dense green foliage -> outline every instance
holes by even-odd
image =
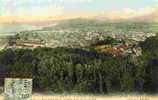
[[[139,44],[143,47],[143,55],[139,57],[127,56],[117,56],[115,57],[111,55],[100,53],[96,51],[88,51],[80,49],[68,48],[37,48],[32,50],[28,49],[15,49],[17,50],[8,49],[0,52],[0,78],[11,77],[28,77],[33,78],[33,84],[34,90],[38,89],[43,90],[50,90],[56,93],[62,93],[66,92],[73,93],[71,92],[84,93],[101,93],[124,92],[136,92],[134,91],[143,92],[156,92],[158,89],[158,77],[157,79],[158,73],[158,48],[156,44],[158,41],[158,37],[153,37],[148,39],[144,42]],[[2,85],[2,80],[1,83]]]
[[[150,87],[146,88],[152,91],[158,91],[158,36],[154,36],[156,37],[151,37],[149,38],[145,41],[141,43],[140,44],[143,50],[143,56],[140,57],[141,61],[143,64],[143,65],[146,69],[146,73],[148,73],[146,77],[148,77],[148,80],[146,80],[145,85]]]

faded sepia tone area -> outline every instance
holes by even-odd
[[[25,95],[26,91],[16,86],[8,85],[12,88],[16,87],[15,90],[7,88],[7,92],[4,92],[5,78],[32,79],[33,83],[31,87],[33,92],[32,96],[32,100],[157,100],[158,86],[158,5],[158,0],[75,0],[0,0],[0,100],[3,100],[6,95],[11,95],[15,93],[21,95]],[[18,84],[26,88],[24,83],[17,81]],[[25,92],[14,92],[18,89]]]

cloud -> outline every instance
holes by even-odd
[[[106,14],[106,13],[113,14],[132,14],[130,15],[135,14],[136,14],[140,15],[154,12],[155,8],[156,7],[147,7],[143,8],[129,8],[117,9],[107,10],[103,13]]]
[[[91,2],[95,0],[60,0],[61,2],[72,3],[76,3],[87,2]]]
[[[95,1],[93,0],[1,0],[0,2],[13,3],[13,2],[20,3],[39,3],[48,2],[51,3],[49,2],[54,3],[52,2],[57,3],[75,3],[88,2]]]
[[[54,3],[58,0],[0,0],[0,3],[1,5],[3,1],[3,5],[0,6],[0,15],[3,16],[50,16],[59,15],[63,14],[64,10],[64,7],[60,5],[57,5],[57,3]]]
[[[29,15],[30,13],[31,17],[33,15],[40,15],[41,13],[41,16],[48,15],[46,16],[55,15],[59,15],[63,13],[64,11],[64,7],[66,3],[70,4],[89,2],[94,0],[0,0],[0,11],[1,15],[14,15],[12,16],[17,15]]]
[[[88,13],[90,12],[97,13],[104,12],[103,10],[107,8],[109,9],[114,8],[120,8],[129,6],[131,8],[123,9],[124,10],[117,9],[110,12],[113,13],[119,13],[128,14],[150,12],[151,9],[149,8],[142,9],[140,7],[145,7],[145,5],[141,6],[141,2],[140,4],[139,2],[140,6],[138,7],[137,4],[133,4],[138,1],[135,0],[4,0],[0,0],[0,11],[1,15],[10,15],[15,16],[15,15],[19,16],[26,15],[35,16],[39,16],[41,13],[41,16],[45,16],[60,15],[64,13],[75,13],[84,12]],[[143,1],[147,1],[151,2],[156,1],[154,2],[156,5],[158,1],[158,0],[139,0],[139,1],[143,2]],[[92,5],[89,5],[88,2],[91,2]],[[140,8],[141,9],[132,9],[132,8]],[[129,4],[126,4],[126,2],[128,1],[129,1],[129,3]],[[144,2],[146,4],[148,4],[148,2]],[[78,5],[79,6],[74,6],[74,5]],[[123,5],[125,6],[121,6],[122,5]],[[151,6],[150,4],[149,6]],[[109,12],[108,10],[107,12]],[[131,6],[130,4],[131,3]]]
[[[18,13],[14,15],[23,16],[53,16],[62,15],[64,13],[64,9],[61,7],[55,8],[51,7],[53,8],[49,7],[44,7],[42,8],[38,6],[34,7],[33,7],[29,9],[20,9],[16,12]]]
[[[1,8],[0,11],[0,15],[3,16],[55,16],[62,15],[64,12],[64,8],[62,7],[46,6],[42,7],[38,6],[32,6],[34,7],[24,8],[16,8],[16,11],[14,8],[13,11],[10,9],[9,10],[4,8]]]
[[[157,6],[158,4],[158,0],[153,0],[153,1]]]

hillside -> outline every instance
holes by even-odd
[[[10,34],[14,34],[6,37],[6,38],[11,46],[16,43],[16,44],[21,44],[17,47],[22,47],[24,46],[20,43],[29,42],[33,42],[29,45],[33,46],[37,45],[41,46],[52,47],[83,47],[88,46],[92,43],[97,40],[104,40],[108,38],[106,37],[110,37],[118,39],[122,39],[128,42],[135,43],[135,42],[144,40],[146,38],[154,35],[157,34],[157,23],[134,22],[120,22],[116,23],[112,22],[107,22],[95,20],[79,19],[72,19],[70,20],[66,20],[62,22],[55,26],[46,26],[42,28],[37,30],[33,30],[29,31],[30,30],[15,32],[10,32]],[[43,43],[39,45],[38,43]]]
[[[35,30],[28,30],[16,32],[9,32],[13,34],[0,39],[3,39],[2,46],[3,48],[0,52],[0,77],[4,78],[7,77],[25,77],[34,79],[33,86],[33,91],[51,91],[54,93],[83,93],[102,94],[122,92],[126,92],[153,93],[157,93],[158,89],[158,77],[157,79],[158,71],[157,67],[158,58],[157,51],[158,43],[157,30],[156,32],[157,23],[127,22],[111,23],[113,22],[101,22],[96,20],[76,19],[65,21],[55,26],[48,26],[41,29]],[[0,85],[1,87],[4,81],[0,80]]]

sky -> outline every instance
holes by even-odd
[[[79,13],[86,14],[86,13],[93,14],[91,13],[101,14],[110,12],[111,13],[123,13],[121,12],[127,13],[131,13],[136,12],[140,13],[145,12],[149,12],[153,9],[151,8],[158,5],[158,0],[0,0],[0,16],[56,16],[66,14],[75,14]],[[121,10],[122,9],[124,10]]]

